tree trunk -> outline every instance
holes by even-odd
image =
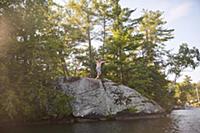
[[[90,28],[90,17],[91,16],[87,15],[87,21],[89,26],[87,28],[87,35],[89,50],[89,62],[90,72],[90,76],[91,78],[94,74],[93,75],[94,71],[93,73],[92,59],[92,50],[91,41]]]
[[[120,69],[120,83],[124,84],[123,83],[124,79],[123,74],[123,70],[122,57],[122,48],[120,43],[119,48],[119,55]]]
[[[103,22],[103,44],[102,51],[103,49],[102,53],[103,51],[102,56],[104,60],[104,53],[105,55],[104,51],[105,52],[104,50],[105,46],[106,32],[106,19],[104,15]]]

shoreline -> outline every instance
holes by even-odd
[[[131,114],[133,115],[127,114],[122,114],[114,116],[104,117],[93,118],[89,117],[75,117],[71,116],[61,119],[48,119],[44,120],[28,121],[0,121],[0,127],[15,126],[32,126],[43,125],[60,124],[68,124],[81,123],[90,122],[107,121],[125,121],[129,120],[150,119],[155,119],[167,117],[167,113],[159,113],[157,114]]]

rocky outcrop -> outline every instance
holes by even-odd
[[[73,97],[71,103],[73,114],[76,117],[80,117],[95,116],[97,117],[104,116],[104,117],[118,114],[118,113],[126,111],[132,112],[135,114],[141,113],[144,114],[150,114],[161,113],[165,111],[155,102],[151,100],[150,100],[143,96],[135,90],[123,85],[117,84],[109,80],[97,80],[90,78],[66,78],[64,81],[64,78],[60,78],[58,83],[59,87],[58,88],[62,89],[64,93],[65,93]]]

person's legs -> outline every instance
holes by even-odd
[[[101,68],[97,68],[96,71],[97,71],[97,75],[95,79],[98,79],[101,74]]]
[[[99,78],[99,74],[98,73],[95,79],[98,79]]]

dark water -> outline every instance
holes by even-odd
[[[42,125],[38,126],[18,127],[1,128],[0,133],[200,133],[200,109],[192,109],[190,110],[177,110],[173,111],[169,117],[156,119],[131,120],[123,121],[106,121],[87,123],[66,124],[58,125]]]

